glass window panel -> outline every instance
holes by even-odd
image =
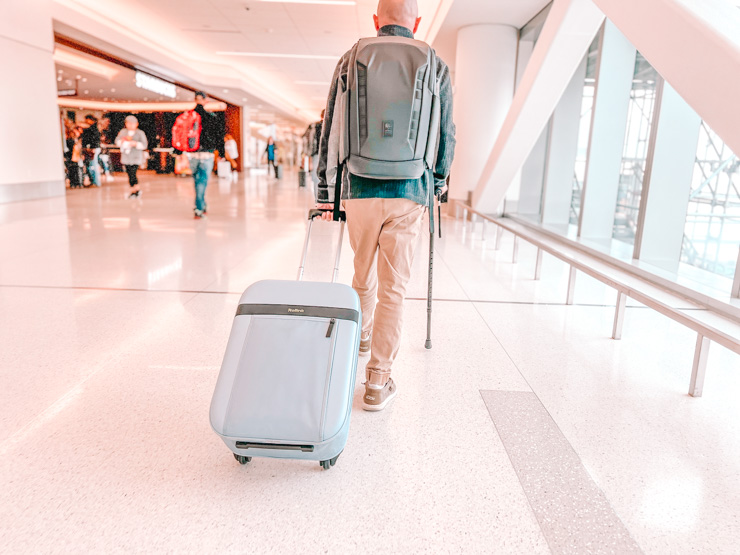
[[[570,223],[576,225],[578,224],[583,186],[585,175],[587,155],[590,136],[590,130],[593,106],[595,86],[596,68],[598,57],[600,38],[600,33],[591,44],[587,53],[587,63],[580,117],[577,154],[574,171],[570,213]]]
[[[734,275],[740,242],[740,162],[735,154],[703,121],[701,126],[689,200],[681,258],[682,262],[731,279]]]
[[[637,224],[652,118],[655,105],[657,73],[638,51],[636,58],[635,69],[629,103],[627,122],[613,232],[613,238],[633,244]]]
[[[542,194],[545,162],[550,122],[528,156],[521,170],[520,177],[522,183],[519,193],[519,198],[516,202],[517,210],[521,215],[525,215],[530,217],[539,215],[541,211],[540,203]],[[516,67],[515,89],[519,86],[522,76],[531,58],[534,48],[543,28],[552,4],[550,3],[524,26],[520,29],[518,53]]]

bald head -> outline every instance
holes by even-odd
[[[418,7],[417,0],[379,0],[377,11],[377,15],[374,16],[375,25],[377,30],[386,25],[398,25],[409,29],[414,33],[417,31],[420,19],[418,16]]]

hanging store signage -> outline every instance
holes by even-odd
[[[135,79],[137,87],[171,98],[176,98],[176,86],[173,84],[147,74],[137,71]]]
[[[61,89],[59,90],[58,91],[58,96],[76,96],[77,94],[77,90],[75,89]]]

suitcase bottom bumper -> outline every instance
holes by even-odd
[[[247,458],[256,457],[317,461],[321,462],[335,460],[344,449],[347,441],[349,430],[349,421],[334,437],[318,443],[294,443],[270,442],[258,439],[224,437],[220,433],[219,435],[224,442],[242,464],[247,461],[242,462],[239,457]]]

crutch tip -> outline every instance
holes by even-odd
[[[427,349],[431,349],[432,347],[432,343],[430,339],[427,339],[425,343],[425,348]]]

